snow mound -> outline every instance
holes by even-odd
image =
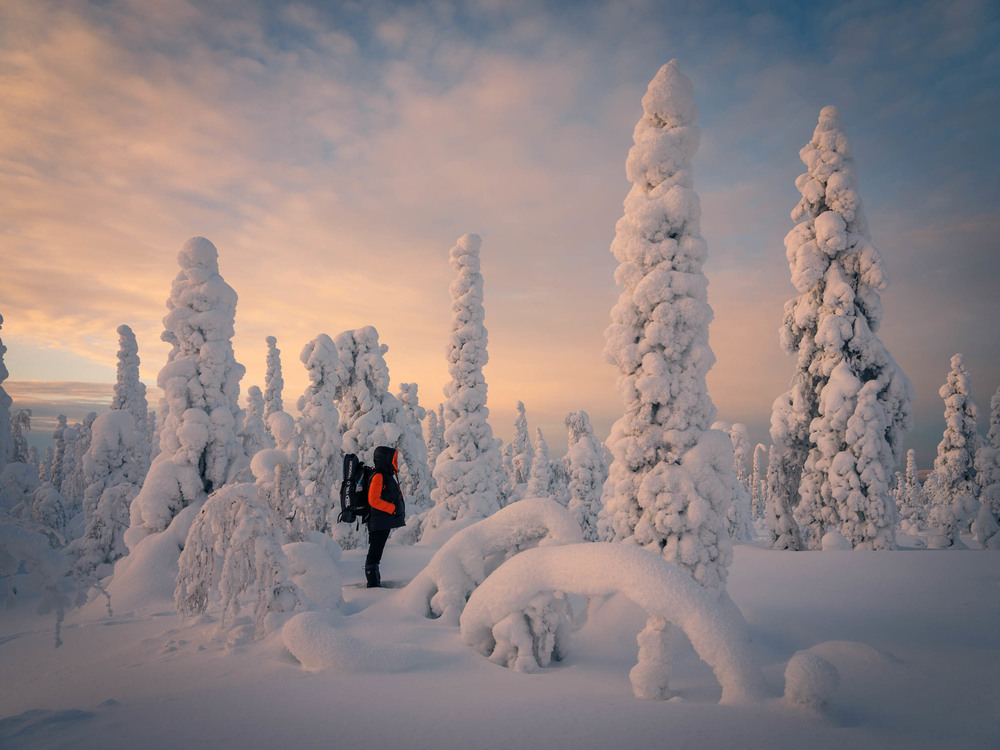
[[[338,609],[343,602],[342,589],[342,580],[336,560],[339,555],[339,546],[329,539],[329,546],[310,542],[297,542],[285,544],[282,549],[287,559],[289,580],[303,593],[308,609]],[[331,553],[330,548],[337,550],[337,554]]]
[[[539,601],[540,594],[558,599],[561,594],[601,596],[620,592],[654,616],[682,628],[700,657],[712,668],[722,688],[722,704],[757,702],[769,697],[768,687],[751,652],[745,624],[735,607],[727,606],[681,570],[654,553],[634,546],[612,543],[585,543],[523,552],[504,563],[472,593],[461,617],[461,631],[464,642],[491,657],[498,648],[506,652],[503,661],[525,671],[531,668],[526,660],[535,659],[540,667],[565,650],[567,635],[552,601]],[[646,694],[646,684],[655,678],[655,664],[649,662],[633,673],[633,687],[637,694]],[[544,615],[556,628],[543,631],[534,627],[511,629],[519,619],[537,620]]]
[[[440,617],[456,626],[470,594],[504,558],[530,546],[547,544],[554,545],[582,542],[582,532],[573,515],[557,502],[546,498],[530,498],[509,505],[489,517],[459,531],[444,544],[427,565],[398,595],[405,607],[424,616]]]
[[[825,709],[832,695],[840,683],[840,676],[833,664],[817,654],[806,651],[800,651],[793,655],[786,666],[785,675],[785,691],[784,700],[790,704],[817,711]]]
[[[420,651],[382,643],[370,643],[351,635],[339,626],[344,620],[341,616],[328,613],[304,612],[293,617],[282,627],[282,635],[286,648],[300,663],[304,669],[311,671],[331,669],[341,672],[358,674],[399,672],[414,668],[426,660]]]
[[[841,534],[835,530],[829,530],[822,538],[821,546],[823,551],[852,551],[851,543]]]

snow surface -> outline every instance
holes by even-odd
[[[37,615],[38,592],[23,574],[16,577],[20,594],[15,607],[0,611],[0,748],[66,748],[278,747],[448,748],[580,747],[766,748],[770,750],[993,748],[999,744],[997,671],[1000,648],[1000,557],[979,551],[785,552],[738,544],[726,589],[746,619],[752,652],[774,692],[793,692],[804,672],[811,686],[825,673],[819,662],[795,653],[803,651],[833,664],[841,678],[821,712],[776,701],[739,706],[718,705],[722,689],[688,644],[676,645],[670,682],[677,694],[670,702],[634,698],[627,673],[636,660],[636,636],[646,626],[647,614],[621,594],[594,598],[565,658],[537,674],[522,674],[493,664],[463,643],[458,627],[411,612],[396,589],[362,589],[364,550],[347,551],[339,562],[345,601],[339,613],[302,613],[261,641],[245,641],[238,629],[218,630],[217,610],[181,624],[168,592],[145,612],[130,611],[120,599],[110,619],[102,601],[67,613],[61,648],[53,648],[53,614]],[[383,561],[383,577],[397,588],[423,569],[437,550],[425,545],[405,547],[390,543]],[[326,647],[327,663],[300,664],[287,643],[297,629],[299,639],[313,639],[315,657]]]

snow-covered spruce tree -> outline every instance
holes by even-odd
[[[57,490],[61,487],[64,476],[63,472],[63,468],[66,452],[66,432],[69,428],[66,415],[62,414],[57,414],[57,425],[52,434],[55,448],[51,467],[47,473],[46,480],[52,484]]]
[[[326,533],[337,518],[329,518],[336,505],[335,499],[341,479],[343,455],[339,411],[334,399],[341,384],[340,366],[336,345],[328,335],[321,334],[303,347],[300,358],[305,367],[309,380],[305,393],[298,401],[300,442],[299,446],[298,471],[303,490],[301,505],[302,522],[305,529]]]
[[[432,474],[436,463],[437,457],[440,453],[443,447],[438,442],[438,418],[437,413],[433,410],[429,410],[427,414],[426,431],[425,438],[428,454],[428,465],[430,473]]]
[[[208,239],[196,237],[186,241],[178,256],[180,271],[172,284],[161,338],[171,346],[166,365],[159,372],[157,382],[165,396],[161,403],[160,452],[151,466],[141,491],[130,506],[130,525],[124,539],[131,552],[146,536],[165,530],[184,507],[202,503],[211,492],[249,473],[248,460],[236,432],[243,415],[238,403],[239,386],[246,369],[235,360],[232,345],[237,294],[220,276],[217,249]]]
[[[401,450],[403,460],[400,469],[400,486],[404,496],[412,499],[413,510],[418,513],[430,507],[433,482],[427,457],[427,447],[424,439],[422,422],[427,415],[427,410],[419,404],[417,383],[400,383],[397,399],[402,408],[408,433],[401,443],[405,442],[408,447],[406,451]]]
[[[768,541],[770,549],[781,550],[802,550],[803,546],[799,527],[793,516],[790,501],[790,494],[787,489],[788,478],[801,472],[792,465],[792,454],[776,444],[772,444],[769,450],[764,507],[764,518],[769,536]]]
[[[557,500],[563,503],[564,498],[556,497],[553,493],[556,485],[551,458],[547,444],[540,428],[536,428],[534,445],[535,453],[525,492],[525,497],[542,497]]]
[[[528,432],[525,407],[522,401],[518,401],[516,405],[516,415],[514,421],[514,431],[511,443],[511,467],[512,471],[511,482],[515,488],[528,482],[530,477],[535,453]]]
[[[12,398],[8,395],[1,384],[9,377],[9,373],[4,362],[4,356],[7,350],[0,339],[0,471],[9,462],[15,459],[11,458],[15,451],[11,430],[11,412]],[[2,330],[3,318],[0,314],[0,328]]]
[[[606,332],[605,356],[619,368],[617,387],[625,402],[625,413],[614,425],[608,441],[613,457],[603,495],[604,509],[599,523],[602,538],[632,542],[657,553],[684,570],[709,591],[723,592],[733,547],[724,523],[736,483],[732,445],[726,434],[709,429],[717,414],[706,388],[706,375],[715,361],[707,339],[712,312],[707,300],[707,280],[702,269],[708,251],[700,233],[700,206],[693,185],[691,161],[699,142],[692,86],[673,59],[656,74],[642,100],[644,113],[637,125],[627,163],[627,177],[632,183],[611,249],[619,263],[614,280],[625,289],[611,312],[612,323]]]
[[[607,466],[604,462],[602,448],[596,437],[588,414],[584,410],[568,413],[565,422],[568,432],[568,447],[566,458],[569,479],[568,483],[569,499],[567,507],[579,523],[585,541],[599,541],[597,521],[600,512],[603,486],[607,478]]]
[[[265,390],[263,395],[265,406],[263,417],[265,423],[272,413],[283,411],[283,404],[282,393],[284,385],[280,357],[280,351],[276,346],[276,338],[272,336],[267,336],[266,341],[268,348],[266,359]]]
[[[732,441],[734,452],[734,471],[737,477],[732,502],[726,516],[727,531],[734,541],[747,541],[753,539],[752,512],[749,479],[745,466],[749,447],[747,428],[742,423],[731,424],[717,420],[711,428],[724,432]]]
[[[116,381],[111,409],[128,411],[133,417],[136,428],[145,436],[148,429],[148,405],[145,385],[141,382],[139,371],[140,361],[135,335],[128,325],[120,325],[117,330],[119,337],[119,349],[117,357]],[[148,455],[145,459],[147,469],[149,460]]]
[[[29,448],[26,437],[31,428],[31,420],[32,410],[28,408],[15,410],[11,417],[11,438],[12,452],[8,457],[9,462],[29,463]]]
[[[275,441],[268,431],[264,419],[264,398],[258,386],[251,386],[247,393],[247,407],[245,411],[239,433],[246,455],[251,459],[259,451],[275,447]]]
[[[784,239],[793,283],[800,295],[786,302],[780,341],[785,351],[798,357],[790,390],[776,400],[772,412],[771,437],[777,449],[780,500],[807,532],[808,548],[819,549],[828,530],[841,533],[855,549],[888,549],[894,547],[894,508],[889,493],[893,471],[900,458],[902,432],[911,426],[912,386],[876,335],[883,315],[879,293],[889,283],[880,255],[871,242],[862,204],[857,189],[855,167],[836,107],[824,107],[811,140],[799,153],[808,170],[795,181],[802,197],[791,216],[798,223]]]
[[[452,303],[451,333],[447,350],[450,380],[445,387],[446,404],[444,408],[445,446],[437,461],[433,475],[437,486],[432,494],[434,504],[423,521],[423,530],[440,528],[454,521],[471,521],[487,517],[499,509],[498,474],[502,470],[501,459],[488,421],[487,388],[483,370],[488,361],[482,276],[479,256],[481,240],[476,234],[465,234],[450,251],[450,261],[458,273],[450,288]]]
[[[409,426],[403,404],[388,391],[390,381],[389,372],[384,357],[389,348],[379,343],[377,329],[367,326],[356,330],[341,333],[334,340],[338,352],[340,381],[336,398],[340,416],[340,427],[344,453],[355,453],[363,463],[372,466],[376,446],[391,446],[400,450],[400,482],[420,490],[421,494],[407,497],[407,534],[400,534],[400,541],[416,541],[420,513],[429,507],[428,484],[416,485],[407,478],[411,466],[419,468],[426,460],[419,437]],[[361,543],[363,533],[339,523],[334,533],[343,548],[348,549]]]
[[[39,473],[40,480],[44,482],[51,482],[51,479],[55,464],[55,454],[52,446],[46,446],[45,451],[44,459],[42,460],[41,469]]]
[[[97,416],[96,412],[89,412],[82,423],[75,424],[71,431],[67,429],[67,433],[75,436],[67,442],[66,456],[64,460],[64,477],[61,492],[67,505],[68,512],[73,516],[84,510],[84,495],[89,484],[84,465],[84,457],[89,450],[92,438],[92,426]],[[76,533],[83,530],[79,528]]]
[[[85,575],[93,574],[99,579],[112,572],[111,566],[128,552],[124,542],[124,532],[128,528],[130,504],[139,492],[145,475],[144,459],[148,454],[145,430],[140,431],[130,410],[114,409],[97,417],[92,425],[92,433],[89,449],[82,459],[82,464],[88,483],[84,496],[85,531],[82,537],[74,542],[72,552],[76,555],[78,569]]]
[[[986,440],[982,442],[976,456],[976,468],[979,483],[982,488],[980,496],[980,509],[973,527],[973,531],[977,541],[987,549],[1000,549],[1000,388],[991,399],[990,426]]]
[[[929,525],[937,527],[937,534],[928,539],[928,546],[935,548],[954,547],[958,541],[959,532],[968,528],[978,510],[976,502],[980,489],[975,466],[975,459],[979,444],[977,429],[978,411],[973,401],[970,380],[962,354],[955,354],[951,360],[951,369],[939,393],[945,404],[945,429],[938,447],[933,469],[923,488],[929,508]]]
[[[758,519],[764,517],[764,503],[766,495],[766,470],[763,468],[767,449],[763,444],[758,443],[755,447],[753,455],[753,465],[751,479],[751,497],[753,518]]]
[[[896,490],[896,504],[898,516],[905,522],[918,523],[923,520],[926,514],[921,497],[921,489],[918,479],[915,454],[915,449],[909,449],[906,456],[906,466]]]
[[[150,409],[148,413],[147,427],[146,436],[147,442],[150,448],[150,463],[159,454],[160,450],[159,440],[160,432],[157,416],[157,411]]]

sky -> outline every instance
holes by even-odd
[[[1000,191],[1000,5],[990,1],[817,3],[626,0],[618,2],[203,2],[6,0],[0,7],[0,308],[13,408],[34,408],[34,439],[47,438],[58,410],[76,419],[110,401],[120,323],[136,331],[145,382],[152,387],[169,348],[158,339],[180,248],[189,236],[207,236],[219,249],[221,275],[239,293],[234,351],[247,370],[241,389],[263,384],[267,336],[276,335],[282,354],[286,408],[292,409],[307,382],[298,354],[313,337],[374,324],[386,346],[393,393],[401,382],[418,382],[421,404],[433,408],[443,400],[450,312],[448,251],[466,231],[480,234],[490,361],[486,369],[493,432],[509,440],[517,401],[525,402],[530,428],[541,427],[554,454],[565,450],[565,413],[583,408],[602,439],[624,409],[602,351],[611,308],[618,295],[609,248],[628,188],[624,166],[645,88],[660,66],[675,57],[694,86],[703,140],[693,166],[709,256],[710,342],[717,359],[707,383],[721,420],[748,424],[752,441],[766,443],[771,404],[788,386],[795,362],[777,343],[783,304],[794,296],[783,244],[798,196],[793,180],[805,170],[797,153],[810,139],[822,106],[837,105],[852,145],[872,237],[890,273],[880,337],[916,387],[915,426],[903,442],[928,469],[944,425],[939,390],[955,352],[964,354],[985,433],[991,395],[1000,387],[1000,216],[994,198]]]

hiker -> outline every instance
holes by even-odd
[[[381,581],[379,567],[385,545],[392,529],[405,526],[405,503],[398,481],[398,451],[388,446],[379,446],[374,449],[374,472],[371,477],[368,493],[368,503],[371,510],[368,518],[369,548],[365,564],[367,587],[381,587]]]

